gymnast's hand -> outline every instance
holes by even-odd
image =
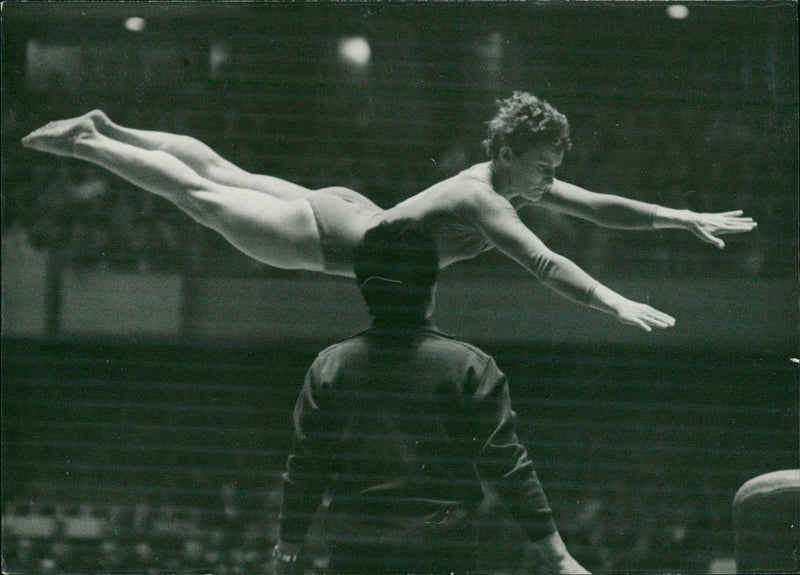
[[[663,329],[675,326],[675,319],[671,316],[655,309],[648,305],[629,300],[625,300],[617,306],[616,313],[617,318],[623,323],[636,326],[648,332],[655,328]]]
[[[743,216],[742,209],[728,212],[716,213],[703,213],[689,212],[684,223],[685,228],[704,241],[712,244],[721,249],[725,247],[725,243],[717,236],[725,234],[742,233],[750,231],[758,225],[752,218]]]

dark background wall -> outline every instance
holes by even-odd
[[[751,235],[732,237],[722,253],[682,232],[614,232],[529,209],[521,215],[544,241],[620,292],[649,302],[679,317],[674,331],[642,334],[557,298],[496,253],[451,267],[443,275],[437,316],[443,328],[486,348],[510,376],[521,424],[568,543],[589,568],[700,570],[732,553],[729,508],[737,486],[756,474],[797,465],[797,353],[797,7],[791,3],[695,3],[686,19],[671,19],[662,3],[407,5],[120,4],[116,3],[5,3],[2,16],[3,390],[3,555],[36,572],[47,559],[79,572],[108,570],[114,555],[135,566],[234,568],[261,565],[274,532],[275,486],[289,438],[290,409],[303,372],[319,349],[357,329],[367,319],[349,282],[267,268],[248,260],[170,206],[95,168],[24,151],[19,138],[47,121],[101,108],[121,124],[195,135],[243,167],[317,187],[346,184],[386,207],[483,158],[480,142],[495,99],[521,88],[543,95],[571,119],[574,147],[556,177],[596,190],[694,210],[743,209],[760,223]],[[372,61],[363,70],[346,64],[336,52],[343,38],[358,35],[369,41]],[[536,566],[518,539],[511,535],[493,549],[513,546],[519,565]],[[32,519],[16,536],[6,520],[9,510]],[[147,21],[139,34],[122,26],[133,15]],[[101,539],[91,534],[88,515],[103,523]],[[53,517],[62,530],[46,531]]]

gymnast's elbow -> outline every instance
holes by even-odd
[[[538,253],[526,258],[526,262],[525,266],[535,277],[541,281],[546,281],[562,263],[562,261],[569,261],[562,256],[551,252],[547,254]]]

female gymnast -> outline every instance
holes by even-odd
[[[514,205],[533,204],[589,220],[601,226],[622,229],[681,228],[722,249],[724,244],[719,235],[751,231],[757,224],[740,211],[705,213],[677,210],[611,195],[591,192],[553,177],[570,145],[568,120],[550,104],[526,92],[517,92],[499,103],[498,113],[488,124],[488,137],[483,143],[490,160],[475,165],[385,210],[355,191],[339,187],[312,190],[275,177],[250,173],[222,158],[202,142],[188,136],[126,128],[113,122],[99,109],[76,118],[52,122],[24,137],[23,145],[34,150],[81,159],[107,169],[130,182],[173,203],[199,223],[218,232],[240,251],[266,264],[279,268],[308,270],[353,277],[350,253],[367,229],[381,222],[411,217],[426,222],[435,233],[442,268],[496,247],[557,293],[647,331],[674,326],[674,318],[643,303],[632,301],[596,281],[570,260],[551,251],[519,218]]]

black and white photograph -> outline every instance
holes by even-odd
[[[610,573],[728,574],[800,572],[800,170],[797,0],[732,1],[194,1],[9,1],[1,5],[2,305],[2,572],[11,575],[516,575]]]

